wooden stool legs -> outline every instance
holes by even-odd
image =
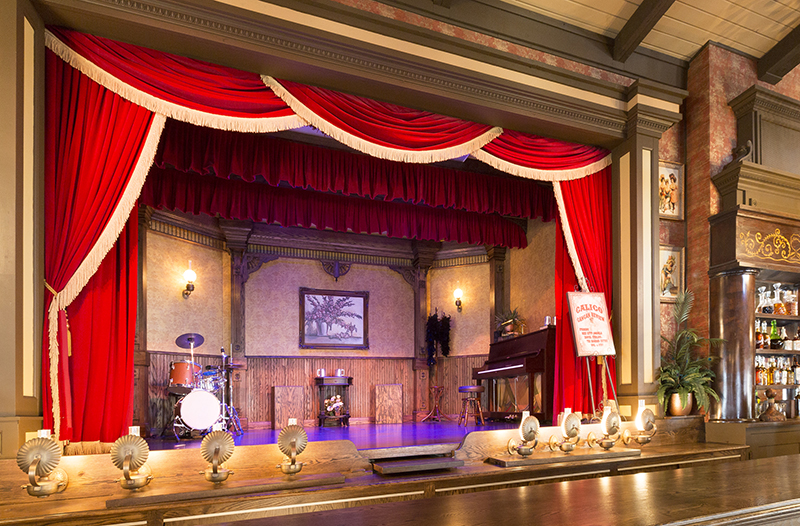
[[[467,426],[470,415],[474,417],[476,425],[485,425],[482,408],[480,400],[480,396],[468,396],[462,399],[462,408],[460,414],[459,413],[458,425],[461,425],[462,419],[464,420],[464,425]]]

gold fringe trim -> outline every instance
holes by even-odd
[[[580,287],[582,292],[590,292],[586,279],[581,267],[568,220],[565,209],[562,192],[560,186],[560,182],[554,180],[553,187],[563,231],[569,256],[571,261]]]
[[[72,442],[66,445],[64,449],[64,455],[89,455],[106,454],[110,453],[113,443],[94,441],[88,441],[84,442]]]
[[[146,140],[129,182],[111,217],[97,241],[63,289],[55,295],[48,311],[49,331],[50,378],[53,401],[54,429],[56,436],[59,436],[60,426],[60,400],[58,384],[58,371],[59,357],[57,337],[57,312],[66,308],[78,295],[99,267],[102,261],[117,240],[129,217],[143,186],[146,177],[153,162],[166,120],[164,115],[154,114]]]
[[[433,163],[452,159],[472,154],[502,134],[503,130],[499,127],[494,127],[471,141],[453,147],[434,150],[406,150],[381,146],[351,134],[326,121],[309,109],[284,88],[277,80],[267,75],[261,75],[266,86],[270,87],[293,111],[317,129],[341,143],[356,150],[374,157],[393,161],[413,163]]]
[[[597,172],[611,165],[612,159],[611,154],[598,161],[583,167],[565,170],[549,170],[537,169],[521,166],[501,159],[481,149],[473,153],[473,157],[501,171],[517,176],[530,179],[555,182],[556,181],[565,181],[579,179]]]
[[[287,130],[305,126],[306,122],[297,115],[269,118],[251,118],[220,115],[187,108],[178,104],[166,101],[135,88],[110,74],[72,49],[50,32],[45,30],[45,45],[63,60],[99,84],[127,100],[145,108],[155,113],[159,113],[171,118],[196,125],[228,131],[255,133],[267,133]]]

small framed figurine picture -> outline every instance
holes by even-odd
[[[680,220],[684,220],[684,197],[685,189],[684,166],[681,164],[665,161],[659,161],[658,205],[659,217],[663,219]]]
[[[684,253],[684,248],[666,245],[660,245],[659,250],[659,291],[660,301],[666,303],[671,303],[675,302],[679,291],[684,289],[685,270]]]

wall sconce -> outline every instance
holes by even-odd
[[[612,448],[621,437],[619,433],[621,422],[620,415],[608,405],[605,405],[600,425],[604,437],[597,439],[592,432],[586,439],[590,447],[597,445],[606,450]]]
[[[580,438],[580,416],[576,413],[572,413],[570,408],[565,408],[563,414],[560,427],[563,439],[560,443],[555,435],[551,435],[548,445],[552,451],[560,450],[566,453],[571,452],[576,446]]]
[[[532,454],[537,446],[539,431],[539,422],[537,418],[533,416],[525,416],[523,413],[523,418],[519,428],[519,435],[522,442],[518,445],[513,438],[509,439],[507,446],[508,453],[512,455],[516,453],[524,457]]]
[[[220,483],[226,480],[234,472],[222,466],[233,455],[234,449],[234,441],[232,436],[227,432],[222,429],[223,425],[219,423],[215,423],[212,427],[213,431],[205,436],[201,445],[201,455],[205,461],[211,464],[210,467],[199,473],[204,475],[207,481],[215,483]]]
[[[456,288],[453,293],[453,295],[455,299],[455,304],[457,307],[458,312],[462,312],[462,303],[461,299],[463,295],[463,293],[462,289],[458,288]]]
[[[185,288],[183,291],[183,296],[186,300],[195,288],[194,282],[196,279],[196,274],[191,268],[191,260],[189,260],[189,268],[182,274],[187,283]]]
[[[68,475],[63,469],[57,467],[61,459],[61,448],[57,442],[50,437],[50,430],[39,430],[38,437],[27,441],[17,452],[17,463],[19,468],[28,475],[30,484],[23,486],[31,496],[44,497],[64,491],[68,484]]]
[[[640,445],[644,445],[650,442],[657,431],[657,427],[655,424],[655,416],[652,410],[646,408],[644,399],[638,400],[638,411],[635,419],[635,423],[638,433],[637,435],[631,435],[630,431],[626,429],[623,433],[622,439],[627,446],[632,439]]]
[[[282,429],[278,436],[277,443],[279,449],[286,457],[284,462],[278,465],[284,475],[293,475],[299,473],[304,463],[296,461],[298,455],[303,452],[308,443],[308,437],[303,427],[295,423],[296,419],[290,419],[288,425]]]
[[[150,468],[146,463],[149,455],[149,447],[145,440],[139,435],[139,426],[131,426],[128,434],[117,439],[112,445],[110,453],[111,459],[114,465],[123,472],[124,477],[117,480],[122,488],[133,490],[146,486],[153,479]]]

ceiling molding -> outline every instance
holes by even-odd
[[[788,73],[800,64],[800,26],[798,26],[760,58],[757,65],[758,79],[773,85],[778,83]]]
[[[612,55],[615,61],[624,62],[630,57],[666,12],[675,0],[643,0],[635,12],[627,21],[614,40]]]
[[[46,22],[233,67],[307,83],[516,130],[611,148],[624,138],[625,112],[616,106],[624,98],[625,87],[586,76],[347,7],[328,0],[291,1],[274,0],[276,5],[287,4],[286,9],[302,9],[316,17],[335,16],[338,23],[351,23],[357,27],[470,59],[490,71],[508,71],[509,79],[350,39],[346,34],[331,33],[211,1],[190,3],[186,0],[32,0]],[[592,100],[612,101],[606,106]],[[564,93],[581,93],[584,99]],[[548,89],[532,85],[537,81]]]
[[[646,79],[685,90],[689,62],[649,49],[637,47],[625,62],[615,61],[612,55],[614,39],[523,9],[508,3],[491,0],[472,0],[458,2],[446,10],[435,5],[429,0],[380,0],[386,4],[459,27],[498,38],[515,44],[544,52],[631,78]]]

